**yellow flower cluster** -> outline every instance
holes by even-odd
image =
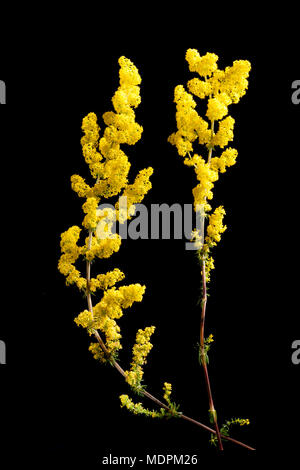
[[[164,394],[164,396],[163,396],[165,400],[169,403],[170,403],[170,398],[172,390],[172,385],[169,383],[165,382],[163,386]]]
[[[97,216],[98,200],[97,198],[93,197],[88,197],[82,207],[82,208],[86,215],[83,221],[83,226],[89,230],[95,231],[94,230],[96,229],[98,220]]]
[[[241,426],[248,425],[250,424],[250,420],[247,418],[248,419],[240,418],[235,418],[230,421],[231,424],[237,424]]]
[[[220,120],[224,118],[228,112],[227,106],[219,99],[217,98],[209,98],[208,103],[206,115],[210,121]]]
[[[133,356],[132,365],[142,365],[146,363],[146,358],[148,354],[152,348],[152,344],[150,343],[150,339],[155,330],[155,326],[150,326],[152,327],[147,327],[143,330],[139,329],[136,335],[136,342],[133,348]]]
[[[150,339],[155,330],[155,326],[150,326],[152,327],[147,327],[143,330],[139,329],[136,335],[136,340],[132,352],[132,359],[131,366],[130,370],[125,372],[126,378],[127,383],[133,388],[137,390],[140,388],[143,377],[143,365],[146,364],[146,359],[153,346],[150,342]]]
[[[214,54],[208,53],[202,57],[196,49],[189,49],[186,54],[186,58],[191,72],[196,72],[205,79],[194,78],[187,83],[190,93],[188,93],[181,84],[175,88],[174,100],[177,106],[176,118],[178,131],[169,137],[169,141],[176,146],[179,154],[184,156],[193,150],[193,142],[198,138],[200,144],[205,144],[209,147],[218,145],[223,148],[232,138],[232,133],[234,121],[230,116],[224,119],[228,112],[228,106],[233,103],[237,103],[241,97],[245,94],[248,84],[248,77],[251,66],[249,62],[244,60],[235,61],[231,67],[228,67],[224,70],[219,70],[217,66],[218,57]],[[215,121],[220,121],[219,126],[219,130],[215,132],[206,120],[201,118],[195,109],[196,103],[192,95],[196,96],[201,99],[208,98],[208,102],[206,115],[211,123]]]
[[[217,71],[217,67],[218,55],[211,53],[207,53],[201,57],[199,53],[196,49],[188,49],[186,53],[186,59],[189,65],[189,69],[193,72],[197,72],[201,77],[207,77],[211,76],[213,72]]]
[[[78,326],[82,326],[84,328],[88,329],[89,333],[93,326],[93,315],[89,310],[85,310],[79,314],[77,318],[75,318],[75,321]]]
[[[211,334],[206,338],[205,342],[206,344],[210,344],[210,343],[214,342],[213,335]]]
[[[88,329],[88,333],[94,330],[100,330],[105,336],[107,350],[114,356],[121,347],[120,341],[121,337],[120,328],[116,321],[123,316],[123,309],[131,307],[133,303],[142,301],[143,295],[146,287],[139,284],[133,284],[126,286],[121,286],[118,290],[114,287],[108,288],[108,286],[114,284],[123,278],[124,274],[117,269],[91,281],[94,286],[99,281],[98,288],[102,281],[102,288],[106,287],[101,301],[94,306],[93,314],[86,310],[78,315],[75,319],[77,325]]]
[[[142,300],[146,287],[139,284],[133,284],[116,288],[115,284],[125,279],[124,273],[116,268],[106,273],[100,274],[93,278],[90,277],[91,263],[95,258],[107,258],[120,249],[121,237],[113,231],[113,223],[117,218],[119,209],[116,203],[114,209],[98,209],[101,199],[123,194],[127,197],[130,206],[141,201],[151,187],[150,179],[153,169],[149,167],[140,171],[131,185],[128,180],[130,165],[128,158],[121,148],[122,144],[133,145],[141,138],[143,128],[135,120],[135,109],[140,103],[140,88],[141,78],[135,65],[128,58],[120,57],[119,86],[112,99],[114,111],[103,113],[104,131],[101,135],[96,113],[91,112],[83,118],[82,125],[83,135],[81,139],[82,153],[94,181],[93,185],[89,185],[81,176],[76,174],[71,177],[71,187],[84,201],[82,207],[84,214],[82,226],[89,232],[82,246],[78,245],[81,229],[75,226],[70,228],[61,235],[61,256],[57,268],[66,278],[66,284],[74,284],[88,295],[102,289],[103,296],[93,309],[85,310],[74,319],[77,325],[87,329],[90,334],[97,330],[105,335],[105,345],[112,358],[121,347],[120,327],[115,321],[123,315],[123,310]],[[95,358],[103,362],[107,360],[98,344],[92,343],[90,349]],[[88,277],[83,277],[75,264],[80,257],[86,261]],[[122,213],[122,218],[131,217],[128,213]]]
[[[79,197],[85,197],[89,195],[90,194],[92,194],[90,186],[86,183],[84,179],[79,175],[75,174],[71,176],[71,186],[73,190],[77,193]]]
[[[100,239],[105,238],[111,237],[113,225],[116,220],[116,210],[111,207],[111,208],[105,207],[107,208],[101,209],[98,208],[96,211],[96,214],[98,222],[97,227],[95,233],[96,237]]]
[[[86,260],[91,261],[97,257],[101,259],[104,258],[109,258],[113,253],[118,251],[120,247],[121,243],[121,237],[116,233],[111,233],[107,238],[99,239],[93,235],[91,243],[89,242],[89,238],[86,238],[85,244],[82,248],[82,254]]]
[[[223,218],[225,214],[225,211],[222,205],[215,209],[215,210],[209,217],[209,223],[207,227],[207,232],[206,241],[209,246],[209,247],[217,245],[216,244],[216,242],[219,242],[221,238],[221,234],[225,231],[227,227],[223,225]]]
[[[121,406],[121,408],[125,406],[128,410],[137,415],[137,414],[141,414],[152,418],[158,418],[162,417],[164,413],[164,411],[162,408],[160,412],[157,411],[146,409],[141,403],[135,403],[130,399],[128,395],[124,394],[120,396]]]
[[[191,240],[194,244],[195,249],[199,252],[197,253],[199,253],[203,246],[203,241],[199,231],[200,230],[194,230],[192,231],[191,236]]]
[[[227,117],[220,121],[219,124],[218,130],[216,133],[212,134],[211,143],[212,148],[218,146],[221,148],[223,148],[227,146],[229,142],[233,140],[233,131],[235,120],[231,116],[227,116]]]
[[[106,358],[104,353],[99,344],[100,343],[91,343],[89,347],[90,352],[93,354],[94,359],[101,362],[101,363],[105,363],[107,362],[107,358]]]
[[[82,151],[86,162],[89,166],[91,173],[94,178],[97,178],[101,172],[102,168],[102,164],[100,163],[102,159],[102,155],[98,150],[98,144],[99,138],[100,128],[97,122],[97,117],[95,113],[90,113],[85,117],[83,119],[82,128],[84,135],[81,139]]]
[[[81,248],[77,244],[80,235],[81,229],[76,226],[71,226],[68,230],[61,234],[61,238],[60,245],[62,254],[59,260],[58,267],[59,271],[66,277],[66,285],[76,284],[79,289],[86,288],[86,281],[81,275],[80,271],[75,268],[74,264],[77,260],[81,253]]]
[[[130,411],[135,414],[142,414],[154,418],[161,418],[166,416],[169,417],[180,416],[180,413],[178,411],[178,406],[174,403],[171,402],[170,398],[172,390],[172,384],[165,382],[163,386],[164,395],[164,399],[167,403],[168,409],[161,408],[160,411],[156,411],[145,409],[141,403],[135,403],[126,395],[121,395],[120,398],[121,403],[121,407],[126,407]],[[135,386],[132,387],[135,388]]]
[[[221,239],[221,234],[225,231],[227,227],[223,225],[223,219],[225,212],[223,206],[219,206],[213,213],[209,215],[209,222],[207,228],[207,234],[205,238],[205,243],[199,247],[200,251],[200,257],[204,260],[205,264],[205,268],[206,280],[208,283],[210,280],[210,276],[211,272],[214,268],[214,261],[210,253],[210,249],[218,243]]]
[[[224,150],[220,156],[213,156],[213,151],[218,147],[224,149],[233,138],[234,119],[228,115],[228,107],[234,103],[238,103],[241,97],[246,93],[251,65],[248,60],[239,60],[222,70],[217,67],[218,55],[209,52],[202,57],[196,49],[187,49],[186,58],[191,72],[195,72],[199,75],[188,81],[187,85],[188,91],[181,85],[175,86],[174,99],[176,106],[176,115],[177,131],[169,136],[168,141],[177,148],[178,154],[184,157],[184,164],[193,167],[198,181],[197,186],[193,189],[194,205],[195,211],[203,217],[211,211],[211,205],[207,202],[213,198],[213,191],[214,183],[219,179],[219,173],[224,173],[226,169],[236,163],[237,153],[236,149],[229,147]],[[227,228],[222,225],[221,217],[225,213],[223,208],[218,208],[211,217],[206,240],[212,247],[220,238],[220,234]],[[209,254],[208,246],[203,245],[203,238],[198,230],[193,230],[192,235],[196,250],[201,250],[201,255],[205,260],[207,277],[209,281],[209,273],[214,267],[213,259]],[[201,117],[196,110],[197,104],[194,97],[207,100],[207,106],[205,117]],[[197,143],[206,146],[208,153],[207,160],[194,151],[194,147]]]
[[[205,262],[205,266],[206,280],[208,283],[211,279],[211,271],[215,268],[214,261],[214,260],[211,255],[206,254],[204,258]]]
[[[131,307],[134,302],[141,302],[145,291],[145,286],[138,284],[132,284],[127,286],[122,286],[118,288],[114,287],[105,290],[102,298],[100,302],[95,305],[94,310],[95,320],[96,322],[98,318],[101,323],[106,315],[112,318],[119,319],[123,314],[122,309],[127,309],[125,308]]]
[[[95,278],[90,279],[90,284],[89,288],[91,292],[95,292],[97,289],[106,290],[110,287],[112,287],[118,282],[119,282],[124,279],[125,276],[124,273],[117,268],[115,268],[115,269],[104,274],[100,274]]]
[[[213,194],[212,190],[214,185],[214,182],[218,180],[218,171],[211,167],[210,163],[206,162],[200,155],[194,154],[193,157],[184,160],[184,163],[188,166],[193,166],[196,174],[197,179],[199,183],[193,190],[194,201],[194,205],[195,211],[199,211],[203,206],[207,213],[212,207],[207,203],[207,199],[211,200],[213,198]]]
[[[134,204],[140,203],[143,199],[145,195],[151,188],[151,184],[149,179],[153,172],[153,169],[150,167],[140,171],[136,177],[133,184],[128,184],[122,193],[122,197],[126,203],[125,207],[120,206],[118,201],[116,207],[118,220],[122,223],[128,218],[135,213],[135,208]]]
[[[201,99],[203,99],[211,94],[212,90],[211,86],[207,81],[201,80],[197,78],[192,78],[194,79],[189,80],[187,84],[189,91],[194,95],[200,98]]]
[[[220,173],[224,173],[226,171],[226,167],[232,166],[236,163],[236,159],[238,154],[237,150],[232,148],[228,147],[221,155],[220,157],[214,157],[211,159],[211,163],[210,165],[211,169],[215,170],[216,171],[220,171]]]
[[[187,87],[190,92],[189,94],[181,84],[175,88],[174,99],[177,107],[176,118],[178,131],[169,137],[169,142],[177,147],[178,153],[183,156],[193,151],[193,142],[198,138],[199,144],[205,144],[209,147],[218,145],[223,148],[232,138],[232,133],[234,121],[230,116],[223,119],[228,113],[228,106],[233,103],[237,103],[241,97],[245,94],[248,84],[248,77],[251,67],[249,62],[244,60],[234,62],[232,66],[228,67],[224,70],[219,70],[217,66],[218,57],[214,54],[208,53],[202,57],[196,49],[189,49],[186,54],[186,58],[191,72],[196,72],[205,79],[194,78],[188,81]],[[215,121],[220,121],[218,131],[214,133],[213,128],[209,129],[209,123],[200,117],[195,109],[196,105],[192,95],[201,99],[208,98],[207,110],[206,115],[211,124]]]
[[[84,135],[81,140],[83,154],[92,174],[96,181],[93,187],[89,186],[81,176],[75,174],[71,178],[72,188],[81,197],[108,198],[118,194],[127,187],[130,164],[127,155],[120,149],[122,144],[134,145],[141,137],[143,129],[135,120],[135,114],[134,110],[140,103],[140,88],[141,78],[135,65],[128,58],[122,57],[119,60],[120,69],[119,73],[120,79],[120,86],[113,96],[112,101],[115,112],[110,111],[103,114],[103,120],[106,126],[100,138],[100,128],[97,122],[97,117],[95,113],[90,113],[83,119],[82,128]],[[151,188],[149,178],[153,170],[148,168],[146,189],[143,195]]]
[[[168,140],[171,144],[176,146],[179,155],[184,156],[193,151],[193,143],[198,137],[199,144],[207,144],[211,138],[211,132],[208,128],[208,124],[197,112],[194,108],[196,107],[196,103],[191,94],[185,91],[184,87],[182,85],[178,85],[175,89],[174,98],[177,110],[176,115],[177,127],[178,129],[176,133],[171,134]]]

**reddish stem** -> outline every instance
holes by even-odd
[[[202,262],[202,307],[200,325],[200,348],[201,364],[203,368],[205,380],[209,403],[209,407],[210,415],[213,419],[217,437],[219,450],[223,451],[222,441],[217,420],[217,416],[213,400],[210,382],[207,366],[207,360],[205,352],[205,342],[204,335],[205,319],[207,299],[206,278],[205,263],[205,259]]]

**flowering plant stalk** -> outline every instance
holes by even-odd
[[[156,410],[147,409],[141,402],[135,402],[126,393],[120,396],[121,407],[125,407],[131,412],[154,418],[167,418],[174,417],[186,420],[216,435],[214,429],[179,412],[178,407],[171,399],[172,385],[165,381],[163,385],[163,402],[148,392],[143,381],[144,373],[143,369],[152,346],[150,339],[155,330],[153,325],[137,331],[135,344],[132,349],[132,360],[127,370],[123,369],[119,362],[119,353],[122,348],[120,327],[117,321],[123,316],[123,311],[142,299],[146,287],[138,283],[122,286],[117,289],[116,284],[124,280],[125,274],[117,267],[111,271],[92,277],[92,266],[99,260],[110,257],[121,248],[121,236],[113,232],[112,227],[115,220],[122,224],[134,214],[136,204],[141,202],[151,187],[150,177],[153,171],[151,167],[142,169],[131,184],[128,177],[130,164],[127,156],[121,148],[122,144],[134,145],[141,137],[143,129],[135,120],[135,109],[140,103],[140,88],[141,78],[135,65],[128,58],[123,57],[119,58],[120,72],[120,85],[112,99],[114,110],[103,114],[103,120],[106,126],[101,138],[96,113],[90,113],[83,119],[82,128],[84,134],[81,140],[83,155],[91,173],[92,185],[88,184],[80,175],[71,176],[71,187],[83,201],[82,208],[85,215],[81,225],[87,233],[82,245],[79,244],[81,228],[73,225],[61,235],[61,255],[57,268],[66,278],[66,285],[74,285],[85,294],[88,306],[74,319],[77,325],[84,328],[94,340],[89,348],[95,359],[101,363],[109,364],[121,374],[134,394],[149,399],[160,408]],[[100,201],[109,199],[118,195],[126,198],[126,207],[116,202],[113,208],[99,208]],[[222,437],[240,446],[253,450],[251,447],[230,437],[226,432]],[[80,259],[85,261],[85,273],[81,272],[74,264]],[[100,301],[93,305],[92,299],[100,290],[101,296]]]
[[[184,158],[184,164],[194,168],[198,182],[197,186],[193,189],[194,207],[199,224],[192,234],[192,238],[201,266],[202,288],[200,332],[199,361],[203,369],[209,404],[209,416],[217,434],[211,437],[212,444],[217,442],[219,450],[223,450],[222,438],[215,409],[208,370],[208,351],[213,340],[213,335],[204,336],[207,299],[207,284],[210,280],[210,274],[214,266],[214,261],[211,255],[211,249],[221,240],[221,235],[227,228],[222,224],[225,211],[223,206],[219,206],[213,211],[208,201],[213,198],[213,191],[214,183],[219,179],[219,173],[224,173],[228,168],[236,163],[237,150],[226,145],[233,140],[234,119],[228,115],[228,106],[238,102],[245,93],[248,86],[248,78],[251,66],[247,60],[234,61],[233,65],[222,70],[217,67],[218,55],[211,53],[207,53],[202,57],[196,49],[187,49],[186,58],[191,72],[198,75],[187,82],[188,92],[181,84],[175,88],[174,100],[177,108],[176,115],[177,131],[170,135],[169,142],[177,148],[178,154]],[[197,105],[194,97],[207,100],[206,119],[201,117],[195,109]],[[249,423],[248,419],[235,419],[222,426],[222,431],[229,430],[229,423],[244,425]],[[207,159],[193,151],[197,144],[207,149]],[[218,147],[223,150],[219,156],[213,156],[213,152]],[[207,220],[207,226],[205,232],[205,220]]]

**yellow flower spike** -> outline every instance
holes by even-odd
[[[155,410],[150,410],[146,408],[140,403],[135,403],[130,399],[128,395],[124,394],[120,396],[121,408],[125,407],[134,414],[140,414],[153,418],[158,418],[162,417],[165,413],[154,411]]]
[[[248,87],[248,80],[249,73],[251,69],[251,65],[249,61],[245,60],[236,60],[231,67],[226,67],[225,72],[224,78],[220,85],[220,91],[226,93],[231,99],[233,103],[238,103],[241,97],[244,96]]]
[[[209,96],[212,92],[212,86],[207,81],[201,80],[197,78],[193,78],[187,83],[189,91],[201,99],[205,99],[204,98]]]
[[[198,230],[195,229],[191,234],[191,239],[190,241],[194,242],[194,245],[197,250],[200,251],[203,246],[203,241]]]
[[[99,202],[98,198],[92,197],[88,197],[86,201],[82,206],[83,210],[86,214],[86,215],[83,221],[83,226],[88,229],[93,231],[96,229],[98,221],[97,215],[96,210],[97,212],[98,202]]]
[[[172,385],[169,383],[165,382],[163,386],[164,394],[164,399],[168,402],[170,402],[170,398],[172,390]]]
[[[189,64],[190,72],[198,72],[199,75],[203,77],[210,77],[213,72],[217,70],[217,66],[218,56],[212,53],[207,53],[203,56],[200,56],[199,52],[195,49],[188,49],[186,53],[186,59]]]
[[[91,189],[90,187],[81,176],[77,175],[72,175],[71,180],[71,186],[73,190],[77,193],[79,197],[88,197],[86,196],[90,193]]]
[[[133,284],[126,286],[122,286],[118,289],[122,297],[121,304],[122,308],[126,308],[131,307],[134,302],[141,302],[144,294],[145,292],[146,287],[141,285],[142,284],[136,283],[138,284]]]
[[[140,171],[136,177],[134,183],[126,186],[124,190],[121,195],[122,198],[126,198],[126,208],[119,207],[119,201],[116,205],[117,213],[117,217],[121,223],[123,222],[133,214],[135,209],[134,204],[140,203],[148,192],[151,189],[152,185],[150,181],[150,177],[153,173],[153,169],[151,166]]]
[[[107,363],[107,359],[99,344],[100,343],[91,343],[89,347],[89,349],[93,356],[95,360],[97,360],[103,363]]]
[[[100,128],[97,122],[97,117],[95,113],[92,112],[83,118],[82,125],[82,131],[84,132],[84,136],[81,139],[81,143],[82,147],[87,144],[91,144],[96,145],[98,141]]]
[[[227,167],[233,166],[236,162],[236,159],[238,154],[237,150],[232,148],[228,147],[221,155],[220,157],[213,157],[211,160],[211,168],[215,170],[216,171],[220,171],[220,173],[224,173],[225,172]]]
[[[153,169],[147,168],[140,170],[132,184],[128,179],[130,164],[127,156],[121,148],[122,144],[133,145],[140,140],[143,130],[142,126],[136,122],[134,109],[141,103],[140,90],[141,77],[136,66],[127,57],[119,57],[119,86],[112,99],[114,109],[103,114],[104,128],[101,133],[97,115],[93,111],[84,117],[82,123],[83,135],[81,139],[82,153],[95,184],[90,186],[78,173],[71,177],[71,187],[80,197],[85,199],[82,208],[85,215],[82,224],[88,233],[82,246],[77,246],[81,228],[73,227],[61,235],[61,256],[57,267],[66,278],[66,285],[74,284],[87,295],[89,308],[78,315],[75,320],[76,324],[87,329],[89,333],[98,329],[105,337],[105,346],[108,353],[113,357],[121,347],[121,337],[120,328],[116,321],[123,315],[123,310],[142,300],[146,288],[138,283],[116,288],[115,284],[123,280],[125,276],[123,272],[116,268],[91,278],[91,262],[97,259],[108,258],[120,248],[121,236],[113,231],[113,225],[117,215],[120,219],[118,203],[113,209],[98,209],[100,200],[123,194],[127,197],[130,207],[126,217],[131,217],[135,203],[140,203],[151,187],[150,179]],[[91,345],[91,350],[95,358],[103,362],[107,359],[97,345]],[[85,276],[75,267],[75,263],[81,256],[87,265]],[[95,303],[92,314],[92,303],[91,294],[95,294],[102,290],[102,297]]]
[[[227,146],[229,142],[233,140],[233,130],[235,121],[231,116],[227,116],[227,117],[220,121],[219,120],[219,124],[218,131],[213,135],[211,143],[213,147],[218,146],[221,148],[223,148]]]
[[[207,232],[206,241],[210,247],[216,245],[216,242],[219,242],[221,238],[221,234],[225,231],[227,227],[223,225],[223,218],[225,214],[225,210],[224,210],[223,206],[219,206],[209,217],[209,223],[207,227]]]
[[[214,342],[213,336],[211,333],[206,340],[206,343],[209,344],[213,342]]]
[[[85,279],[81,277],[81,273],[76,269],[74,265],[81,253],[81,249],[77,244],[80,234],[81,229],[76,226],[72,226],[68,230],[61,234],[61,240],[60,245],[62,254],[59,260],[58,266],[58,270],[66,277],[66,285],[76,284],[79,289],[85,288],[86,284]]]
[[[119,71],[120,83],[121,87],[122,85],[128,86],[126,85],[134,86],[139,85],[141,82],[141,78],[138,71],[137,67],[134,65],[132,61],[127,58],[123,56],[122,55],[119,59],[120,70]]]
[[[211,278],[211,272],[214,268],[215,269],[214,261],[212,257],[213,256],[207,256],[205,260],[205,268],[206,278],[207,282],[210,282]]]
[[[79,314],[75,319],[75,323],[79,326],[81,326],[84,328],[88,328],[88,329],[93,327],[93,315],[90,311],[86,310],[85,310]]]
[[[103,290],[107,290],[109,287],[113,287],[117,282],[119,282],[125,278],[125,277],[124,273],[117,268],[116,268],[112,271],[110,271],[105,274],[101,274],[97,275],[98,287],[99,288]]]
[[[189,49],[186,51],[186,55],[185,57],[189,65],[189,68],[191,72],[196,72],[201,59],[199,52],[195,49]]]

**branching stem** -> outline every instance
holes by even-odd
[[[112,358],[101,337],[98,331],[94,330],[94,335],[106,357],[110,359],[112,366],[125,378],[126,375],[124,370],[114,358]],[[87,287],[86,291],[88,307],[90,312],[93,313],[93,309],[91,295],[89,287],[91,272],[91,265],[90,261],[86,261],[86,265]],[[200,427],[213,434],[216,434],[216,430],[198,421],[183,414],[178,414],[179,417]],[[162,402],[147,391],[142,389],[141,394],[152,401],[157,405],[162,408],[170,412],[172,411],[166,404]],[[249,450],[255,450],[255,449],[237,440],[233,439],[228,436],[222,435],[222,438],[232,442]],[[88,245],[90,249],[91,246],[93,233],[89,230],[89,240]]]

